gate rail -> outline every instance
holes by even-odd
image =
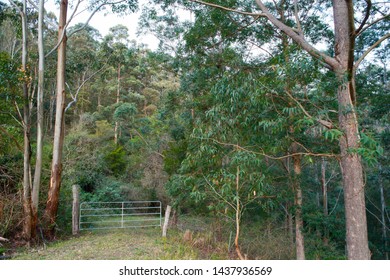
[[[80,230],[114,229],[119,228],[152,227],[157,226],[162,227],[162,207],[160,201],[125,201],[123,202],[82,202],[80,205],[79,222]]]

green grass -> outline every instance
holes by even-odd
[[[137,228],[135,229],[123,229],[87,232],[83,232],[78,236],[63,240],[59,240],[48,244],[44,247],[28,249],[23,249],[13,255],[12,259],[25,260],[122,260],[126,259],[141,260],[164,259],[200,259],[200,253],[189,245],[181,242],[181,237],[177,231],[172,231],[167,238],[162,238],[160,228]]]
[[[198,259],[215,260],[238,259],[233,246],[234,234],[234,227],[225,225],[220,226],[212,217],[192,217],[188,216],[180,218],[177,228],[168,230],[168,238],[162,238],[160,227],[83,231],[79,236],[66,237],[42,246],[38,246],[29,249],[23,248],[18,250],[12,255],[12,259],[25,260],[144,260],[194,260]],[[283,229],[270,228],[269,224],[254,223],[249,225],[243,225],[240,240],[241,251],[251,259],[294,259],[294,249],[288,236]],[[183,235],[186,230],[190,230],[192,234],[191,240],[184,241]]]

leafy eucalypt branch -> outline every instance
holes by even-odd
[[[318,118],[313,117],[304,107],[301,102],[294,97],[288,90],[285,90],[284,92],[291,100],[295,102],[303,113],[308,119],[313,120],[317,122],[323,126],[328,129],[333,129],[334,127],[333,123],[331,121],[325,120]],[[264,84],[262,84],[262,86],[272,93],[278,95],[273,89],[269,87]]]
[[[244,11],[236,9],[230,8],[216,4],[198,0],[191,0],[189,1],[193,2],[207,6],[220,9],[225,11],[232,12],[244,15],[247,15],[257,17],[266,17],[266,14],[262,13],[256,13]]]
[[[220,9],[231,12],[259,17],[265,17],[274,25],[279,29],[285,33],[294,41],[310,54],[314,57],[321,60],[331,68],[336,69],[340,63],[335,59],[318,50],[305,40],[301,30],[297,30],[293,28],[288,26],[282,22],[272,15],[262,1],[256,0],[257,5],[258,5],[262,12],[258,13],[248,12],[219,5],[203,1],[197,0],[189,0],[199,4],[208,6]],[[300,24],[297,23],[299,28]]]
[[[220,141],[214,138],[196,137],[195,136],[196,139],[210,141],[223,146],[229,146],[234,148],[237,150],[247,152],[252,154],[259,155],[263,156],[269,159],[278,160],[280,160],[296,156],[306,156],[323,157],[334,158],[338,159],[340,156],[332,153],[316,153],[312,152],[306,148],[305,147],[306,152],[297,152],[282,156],[273,156],[266,153],[264,151],[262,148],[259,148],[260,151],[256,151],[243,147],[238,144],[229,143]]]
[[[286,34],[296,43],[311,55],[316,58],[328,69],[337,70],[340,65],[339,61],[332,57],[320,51],[312,45],[304,38],[298,14],[297,2],[294,0],[294,16],[296,21],[297,29],[289,26],[285,24],[274,16],[268,9],[262,0],[255,0],[256,3],[261,11],[260,13],[244,11],[200,0],[189,0],[192,2],[211,7],[220,9],[228,12],[232,12],[240,14],[267,18],[273,25]],[[367,4],[366,10],[364,14],[364,17],[359,27],[353,32],[352,37],[355,38],[359,36],[368,29],[382,21],[387,20],[390,16],[390,14],[384,14],[380,17],[370,22],[368,22],[371,15],[372,5],[371,0],[366,0]],[[366,58],[369,53],[390,37],[390,33],[387,33],[380,38],[368,48],[358,60],[353,64],[353,70],[354,74],[362,61]]]

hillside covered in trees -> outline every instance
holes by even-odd
[[[185,0],[150,0],[147,5],[139,6],[136,0],[89,0],[59,1],[59,15],[45,11],[43,0],[11,0],[7,3],[0,2],[0,238],[0,243],[36,245],[71,234],[72,202],[72,185],[79,185],[83,202],[161,201],[164,209],[168,204],[173,206],[173,227],[183,220],[203,219],[213,225],[207,228],[208,251],[227,243],[235,249],[227,257],[235,259],[275,258],[290,259],[388,259],[390,248],[390,127],[389,56],[390,4],[385,1],[335,1]],[[155,35],[161,43],[156,51],[129,39],[128,27],[115,24],[105,36],[89,24],[89,19],[99,13],[129,14],[141,11],[138,27],[140,33]],[[86,23],[70,24],[81,3],[88,6]],[[184,10],[192,16],[184,21],[180,15]]]

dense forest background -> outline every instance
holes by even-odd
[[[105,37],[87,23],[70,27],[54,14],[41,12],[40,1],[0,3],[0,237],[39,243],[39,239],[71,234],[72,185],[79,184],[83,201],[159,200],[173,206],[175,219],[184,219],[189,215],[212,218],[215,225],[212,234],[215,240],[227,242],[231,233],[235,235],[236,258],[256,258],[261,250],[265,258],[350,259],[347,251],[345,189],[348,179],[342,159],[354,154],[362,161],[365,207],[370,257],[374,259],[388,259],[389,248],[390,160],[390,143],[389,44],[389,2],[354,1],[356,35],[351,50],[356,56],[348,81],[353,77],[356,93],[349,108],[340,106],[340,76],[326,59],[338,55],[332,21],[332,5],[326,1],[276,1],[265,5],[278,20],[326,55],[318,56],[296,41],[288,29],[277,29],[268,15],[260,14],[255,1],[156,1],[142,8],[138,32],[154,34],[160,41],[159,49],[153,51],[134,41],[130,41],[127,26],[115,25]],[[90,12],[130,13],[136,11],[137,1],[90,1]],[[342,145],[346,129],[342,124],[343,115],[358,115],[359,144],[344,151]],[[59,151],[61,167],[55,172],[59,176],[58,205],[53,207],[53,161]],[[66,49],[63,90],[59,92],[60,51]],[[191,21],[181,21],[180,10],[192,11]],[[63,138],[59,143],[60,151],[56,150],[56,127]],[[75,1],[69,6],[68,19],[79,2]],[[59,128],[58,115],[63,111],[63,128]],[[62,105],[57,102],[61,93],[65,95]]]

